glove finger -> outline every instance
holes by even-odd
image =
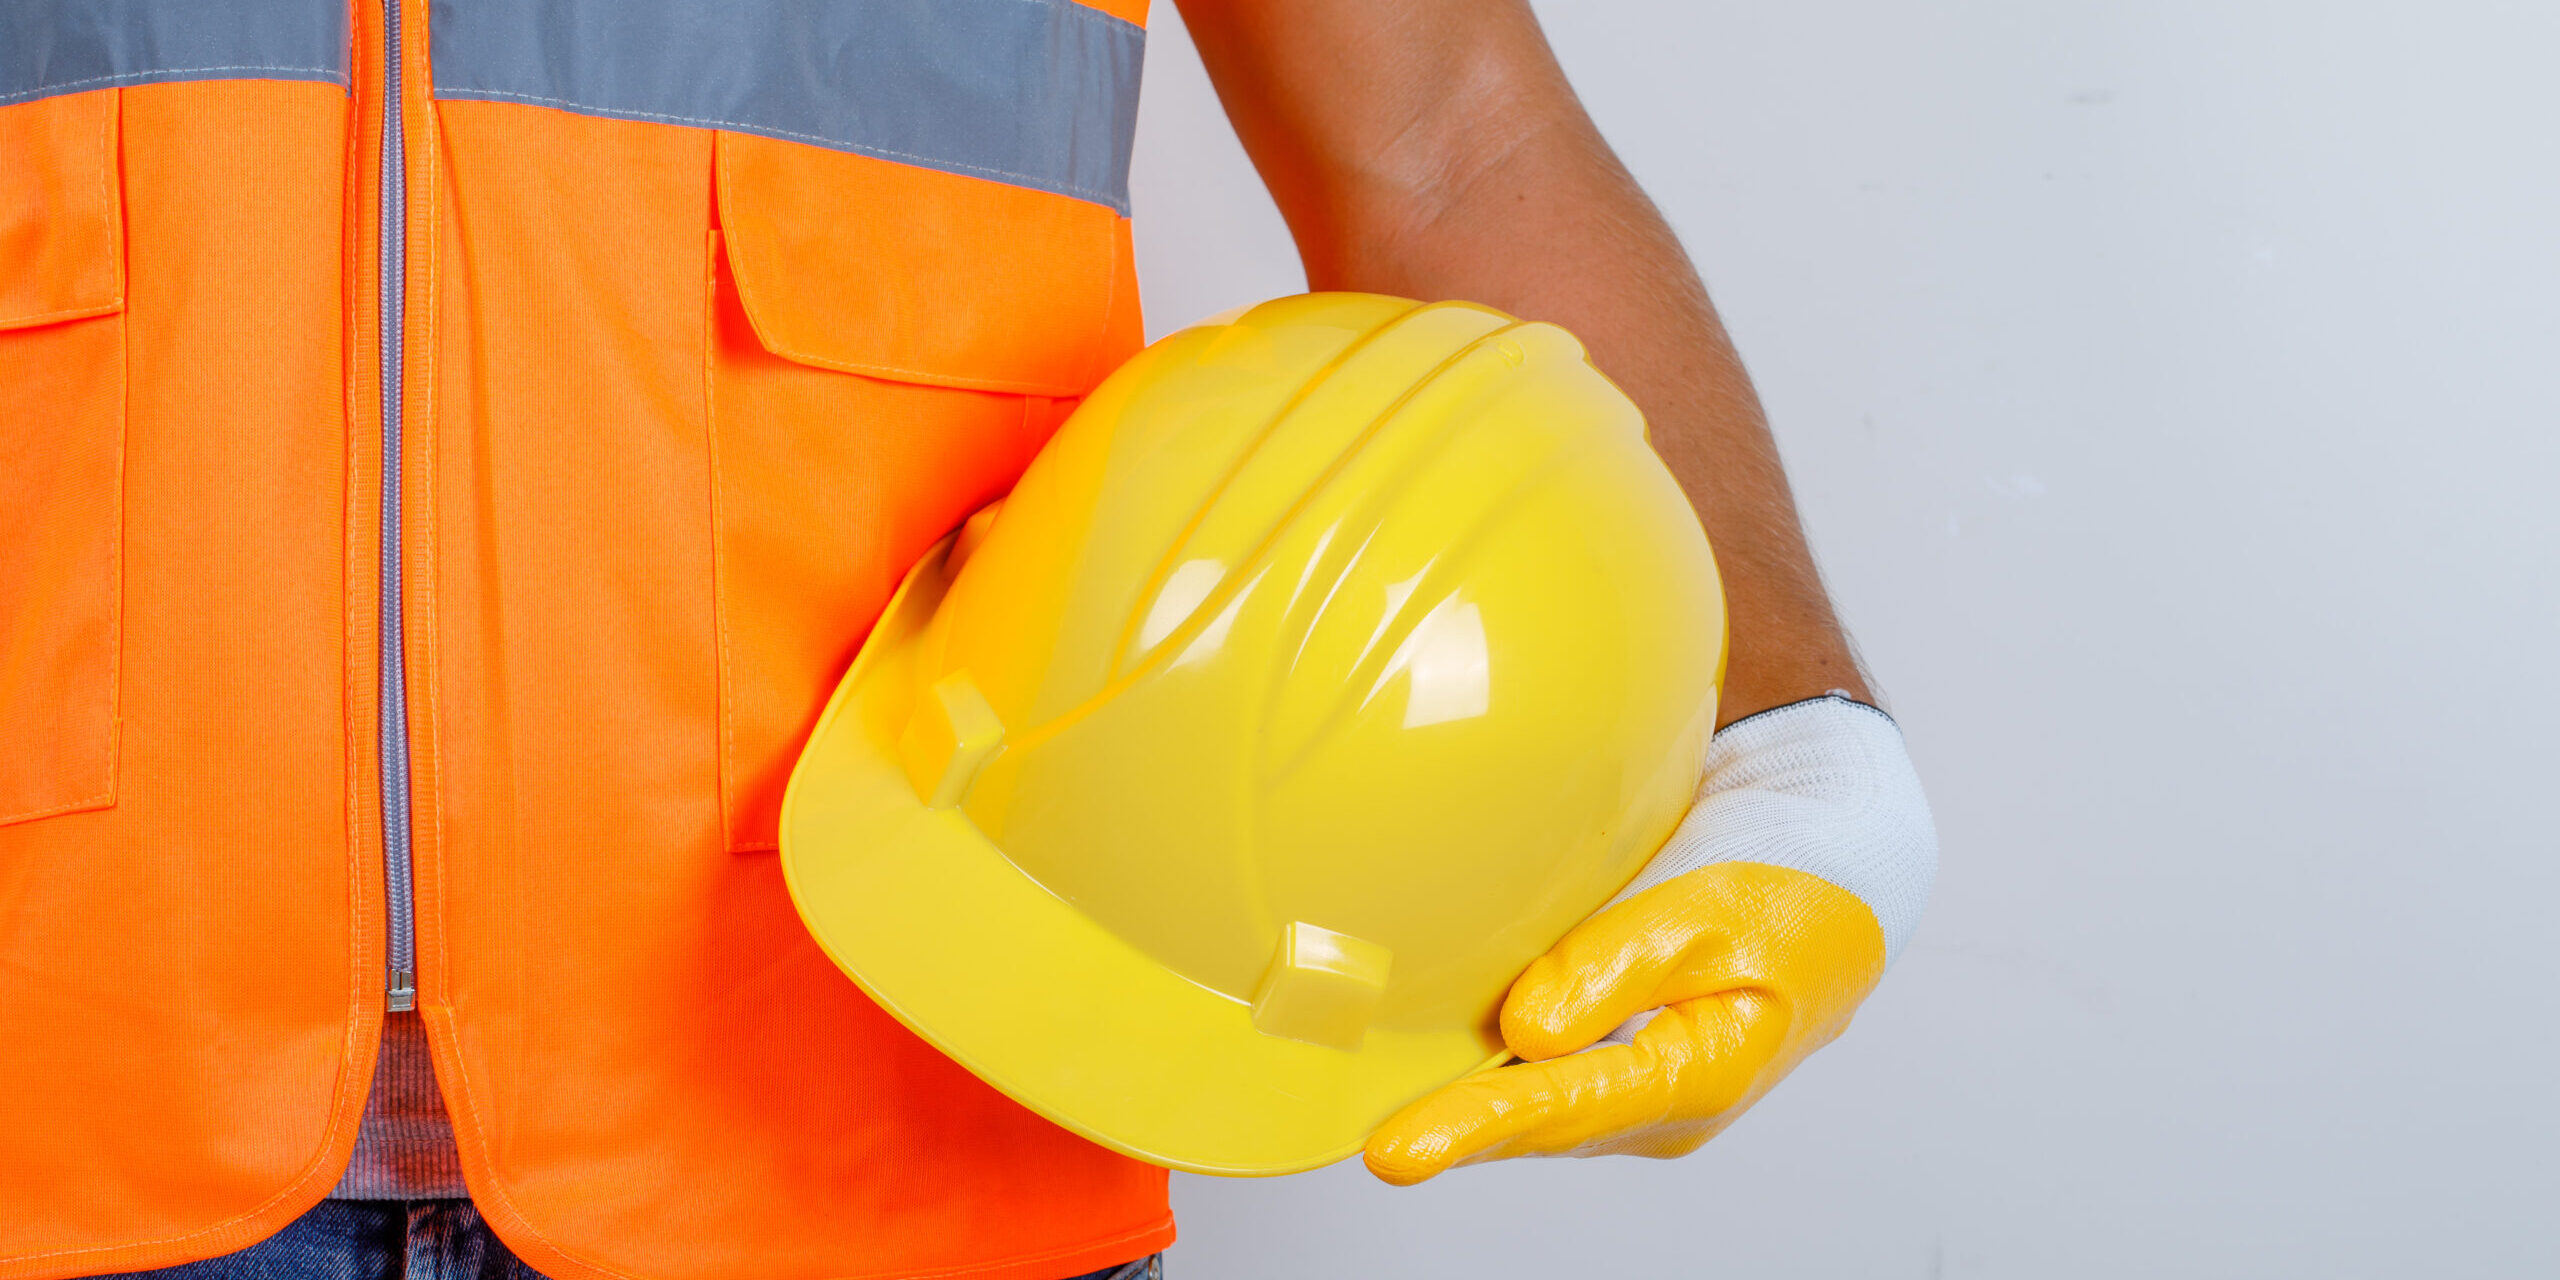
[[[1507,1046],[1520,1058],[1535,1063],[1586,1049],[1637,1013],[1713,992],[1713,977],[1691,963],[1701,950],[1722,948],[1726,934],[1725,895],[1706,891],[1714,867],[1674,879],[1627,900],[1576,927],[1516,979],[1501,1010],[1501,1027]]]
[[[1762,992],[1743,989],[1673,1004],[1629,1044],[1478,1073],[1435,1092],[1397,1113],[1371,1137],[1364,1154],[1370,1171],[1391,1184],[1412,1185],[1459,1165],[1520,1156],[1626,1154],[1667,1157],[1692,1151],[1724,1128],[1774,1081],[1789,1022],[1783,1005]]]
[[[1439,1089],[1399,1111],[1368,1139],[1364,1160],[1375,1176],[1395,1185],[1414,1185],[1457,1165],[1546,1149],[1570,1127],[1562,1118],[1582,1112],[1587,1126],[1596,1112],[1638,1119],[1658,1108],[1660,1083],[1652,1049],[1618,1045],[1556,1061],[1516,1064],[1481,1072]]]
[[[1686,1155],[1726,1127],[1778,1077],[1772,1068],[1787,1043],[1787,1010],[1762,991],[1727,991],[1669,1006],[1630,1043],[1477,1073],[1408,1105],[1373,1134],[1364,1156],[1378,1179],[1409,1186],[1459,1165],[1533,1155]]]
[[[1671,1004],[1637,1033],[1632,1046],[1653,1053],[1663,1097],[1663,1111],[1648,1124],[1580,1135],[1571,1151],[1577,1155],[1629,1154],[1664,1158],[1688,1153],[1722,1131],[1784,1074],[1789,1018],[1785,1005],[1759,989],[1739,989]]]

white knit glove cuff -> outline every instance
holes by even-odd
[[[1897,725],[1882,711],[1837,693],[1760,712],[1723,727],[1711,740],[1699,796],[1688,815],[1643,871],[1611,901],[1612,905],[1688,871],[1723,862],[1759,862],[1812,874],[1857,896],[1874,913],[1883,933],[1888,964],[1913,934],[1929,895],[1937,864],[1937,843],[1931,813]]]

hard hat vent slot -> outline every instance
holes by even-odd
[[[1253,1004],[1253,1024],[1264,1034],[1313,1043],[1347,1051],[1358,1050],[1384,993],[1393,953],[1384,946],[1304,922],[1293,922],[1284,928],[1272,961],[1257,989]]]
[[[1006,727],[965,670],[945,676],[920,698],[901,737],[897,750],[905,775],[920,799],[933,809],[953,808],[963,801],[982,766],[1002,748]]]

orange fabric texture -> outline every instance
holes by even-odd
[[[350,676],[342,657],[352,599],[344,575],[349,510],[341,258],[348,131],[347,95],[324,83],[240,82],[146,85],[89,94],[77,109],[117,113],[126,306],[120,315],[0,332],[0,405],[6,405],[0,564],[90,592],[120,590],[121,632],[69,629],[97,647],[67,686],[0,681],[8,770],[45,757],[15,715],[110,672],[116,720],[80,691],[81,728],[122,725],[114,805],[0,826],[0,1275],[82,1275],[169,1263],[253,1244],[327,1192],[354,1138],[380,1002],[380,874],[351,819]],[[83,503],[17,504],[31,475],[19,452],[87,470],[105,494]],[[26,613],[26,597],[0,589],[0,635],[44,634],[61,613]],[[122,482],[102,463],[122,410]],[[0,109],[0,124],[61,105],[47,100]],[[93,558],[121,530],[121,573]],[[46,399],[79,383],[77,400]]]
[[[0,825],[109,804],[114,790],[124,402],[122,205],[116,168],[117,91],[113,89],[0,109],[0,506],[26,550],[0,559]]]
[[[765,348],[800,363],[914,383],[1050,395],[1078,395],[1109,370],[1097,317],[1108,313],[1120,275],[1108,250],[1119,219],[1109,208],[1026,188],[747,134],[721,133],[718,140],[720,214],[744,308]]]
[[[1047,1280],[1137,1258],[1171,1241],[1164,1175],[1042,1122],[897,1027],[824,958],[798,923],[769,852],[781,783],[808,725],[909,560],[1010,483],[1085,388],[1139,343],[1127,222],[1099,205],[787,143],[505,103],[431,100],[427,0],[405,0],[409,217],[402,512],[419,996],[474,1198],[510,1248],[556,1280],[949,1276]],[[245,1247],[326,1195],[352,1146],[383,1010],[384,873],[375,753],[380,432],[374,147],[382,105],[379,15],[355,5],[356,88],[252,80],[158,84],[0,108],[0,300],[104,310],[0,331],[0,761],[0,801],[97,793],[99,734],[120,745],[111,799],[0,828],[0,1277],[73,1276],[168,1265]],[[34,751],[24,715],[81,731]],[[103,172],[122,185],[102,202],[74,188]],[[123,220],[120,236],[83,229],[94,209]]]
[[[0,110],[0,331],[113,312],[122,306],[121,204],[116,169],[117,92],[106,90],[28,102]]]

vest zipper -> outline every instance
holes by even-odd
[[[388,922],[387,942],[386,1009],[396,1012],[412,1010],[415,1002],[415,955],[409,743],[406,709],[402,542],[403,368],[406,221],[402,70],[402,0],[384,0],[384,103],[381,126],[378,240],[381,437],[379,724],[380,787]]]

